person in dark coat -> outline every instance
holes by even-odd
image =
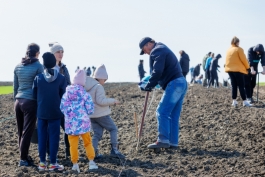
[[[143,64],[143,60],[140,60],[140,62],[138,66],[138,70],[140,79],[140,82],[145,75],[146,71],[144,69]]]
[[[191,82],[191,84],[194,80],[195,82],[195,78],[200,75],[200,68],[201,64],[197,64],[199,65],[196,65],[193,72],[193,76]]]
[[[57,155],[59,147],[60,137],[60,130],[61,120],[64,119],[64,116],[60,109],[60,105],[61,99],[65,91],[67,84],[66,78],[55,68],[56,64],[56,59],[53,53],[49,52],[43,53],[44,72],[37,75],[34,80],[32,90],[33,96],[37,101],[37,113],[38,121],[37,125],[38,129],[38,147],[40,162],[38,169],[43,170],[56,171],[56,170],[60,171],[64,169],[64,166],[57,163]],[[50,164],[51,165],[47,166],[46,159],[46,148],[49,148]],[[47,141],[49,141],[49,147],[47,147]]]
[[[91,68],[89,66],[86,71],[86,75],[89,76],[91,75]]]
[[[265,59],[264,48],[262,44],[257,44],[256,46],[252,47],[248,50],[248,60],[250,65],[250,69],[251,69],[248,74],[249,75],[245,75],[245,89],[248,101],[253,102],[253,97],[252,99],[253,93],[253,91],[256,85],[256,78],[258,71],[258,64],[260,61],[263,68],[262,74],[265,74]]]
[[[185,97],[187,90],[187,80],[183,77],[181,68],[177,58],[175,55],[167,46],[160,42],[156,42],[149,37],[145,37],[140,41],[139,46],[141,50],[140,55],[147,54],[149,55],[149,62],[151,71],[151,75],[149,80],[145,87],[140,89],[150,92],[158,83],[164,91],[156,111],[158,126],[158,136],[156,142],[148,145],[148,149],[161,148],[178,148],[179,142],[179,121],[181,113],[183,101]]]
[[[186,78],[187,73],[189,72],[189,64],[190,60],[188,54],[186,54],[184,50],[182,50],[178,53],[180,53],[180,58],[179,62],[181,67],[183,76]]]
[[[221,57],[221,56],[219,53],[211,62],[209,70],[210,72],[210,80],[209,80],[207,88],[209,88],[211,84],[214,85],[214,81],[216,81],[216,86],[219,87],[218,76],[217,71],[220,66],[218,65],[218,61]]]

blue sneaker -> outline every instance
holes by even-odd
[[[24,166],[34,166],[34,163],[32,161],[28,160],[20,160],[19,164],[18,165],[19,167]]]
[[[110,154],[110,156],[122,159],[126,158],[125,157],[122,153],[117,150],[119,149],[116,149],[112,148]]]
[[[103,158],[103,155],[101,153],[100,155],[98,151],[95,151],[95,158],[93,159],[99,159]]]

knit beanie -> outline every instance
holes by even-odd
[[[73,81],[73,84],[77,84],[80,85],[85,86],[86,78],[86,74],[84,70],[78,70],[75,74]]]
[[[108,75],[104,64],[100,65],[102,66],[97,67],[97,68],[95,72],[93,77],[96,79],[106,79],[107,80],[108,79]]]
[[[44,68],[50,69],[48,68],[53,68],[56,64],[56,59],[54,55],[54,54],[51,53],[51,52],[47,52],[42,55],[43,61],[43,65],[46,67]]]
[[[58,43],[54,43],[51,47],[50,51],[52,52],[50,53],[54,53],[53,54],[57,52],[58,51],[64,51],[63,47]]]

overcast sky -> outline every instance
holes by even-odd
[[[247,55],[247,50],[258,43],[265,44],[265,1],[257,0],[224,0],[220,1],[204,0],[134,0],[130,1],[122,0],[74,0],[0,0],[0,20],[1,24],[0,31],[0,81],[12,81],[14,68],[25,54],[27,45],[32,42],[39,44],[41,49],[40,62],[42,63],[42,54],[49,50],[48,43],[57,41],[64,47],[65,53],[63,61],[67,65],[72,79],[76,67],[95,66],[105,63],[109,77],[109,82],[115,82],[126,81],[135,82],[139,80],[137,67],[140,59],[144,59],[146,71],[149,71],[148,60],[148,55],[140,56],[139,42],[141,38],[148,36],[167,45],[179,58],[179,50],[185,50],[190,57],[192,66],[202,62],[204,55],[210,51],[223,56],[218,63],[223,66],[227,49],[230,47],[230,42],[233,36],[239,37],[241,46]],[[228,78],[222,67],[219,79]],[[265,81],[265,75],[260,79]]]

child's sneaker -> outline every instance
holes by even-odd
[[[49,167],[49,171],[60,171],[64,170],[64,166],[63,165],[59,165],[58,163],[54,164],[50,164]]]
[[[74,171],[78,171],[76,172],[80,173],[79,165],[76,163],[77,164],[73,164],[72,170]]]
[[[39,170],[42,171],[46,170],[47,166],[47,164],[43,162],[40,162],[40,163],[38,167]]]
[[[89,162],[89,170],[99,169],[98,168],[98,167],[94,161],[92,160],[90,161]]]
[[[120,152],[118,151],[120,150],[112,148],[110,154],[112,157],[115,157],[123,159],[126,157]]]

